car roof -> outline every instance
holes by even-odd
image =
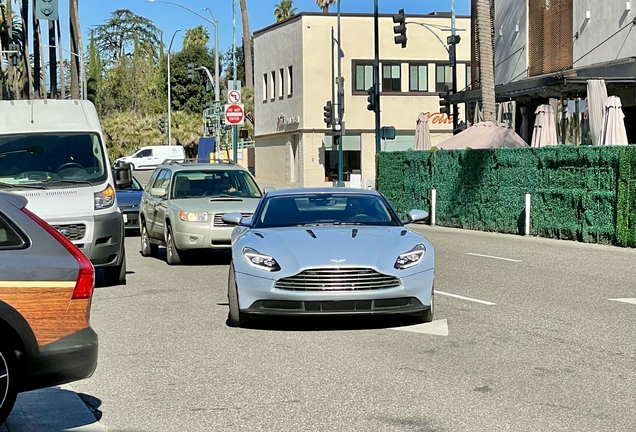
[[[166,164],[158,165],[157,169],[169,168],[175,171],[189,171],[212,170],[226,170],[247,171],[247,169],[241,166],[231,163],[170,163]]]
[[[286,196],[293,195],[322,194],[340,194],[370,196],[379,196],[380,194],[375,190],[357,188],[335,187],[315,187],[313,188],[299,188],[279,189],[267,193],[268,197]]]

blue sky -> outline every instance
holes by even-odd
[[[175,29],[181,29],[174,42],[173,49],[181,47],[181,38],[187,29],[201,24],[208,27],[213,37],[213,26],[187,11],[173,5],[154,3],[149,3],[145,0],[111,0],[107,1],[79,0],[79,8],[81,29],[84,36],[84,45],[88,44],[88,34],[90,27],[105,22],[113,10],[126,8],[153,21],[156,26],[164,32],[164,40],[167,44]],[[204,12],[203,8],[207,7],[211,9],[219,22],[219,45],[222,53],[232,47],[232,0],[169,0],[174,3],[179,3],[209,18],[208,12]],[[450,11],[450,0],[379,0],[379,9],[381,13],[395,13],[404,7],[406,15],[428,13],[434,11]],[[274,23],[273,10],[277,0],[247,0],[250,28],[253,32]],[[342,12],[373,13],[373,0],[342,0],[341,7]],[[60,12],[64,33],[64,47],[68,48],[68,1],[59,0]],[[294,0],[294,6],[300,11],[320,12],[314,0]],[[470,0],[455,0],[458,14],[468,15],[470,11]],[[241,43],[241,24],[239,0],[236,1],[237,46]],[[335,4],[331,9],[335,12]],[[213,47],[214,40],[209,43]]]

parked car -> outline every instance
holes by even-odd
[[[232,236],[232,258],[228,281],[229,321],[236,326],[245,325],[254,315],[338,315],[361,314],[411,314],[423,322],[431,322],[434,314],[434,248],[424,236],[407,228],[405,224],[426,219],[429,213],[421,210],[411,210],[408,221],[402,221],[383,195],[373,190],[338,188],[316,188],[312,189],[291,189],[266,193],[251,218],[236,212],[221,216],[225,223],[236,226]]]
[[[137,179],[133,177],[132,183],[129,187],[116,189],[116,193],[118,204],[123,216],[124,224],[126,231],[137,230],[139,229],[139,216],[140,204],[143,193],[143,188]]]
[[[18,393],[66,383],[90,377],[96,368],[98,352],[98,338],[90,325],[91,302],[95,283],[95,270],[89,259],[64,236],[46,222],[27,209],[27,198],[17,195],[0,192],[0,424],[4,423],[13,407]]]
[[[196,251],[219,249],[230,250],[233,226],[226,224],[222,219],[222,214],[230,212],[239,212],[246,217],[252,215],[263,193],[250,173],[241,166],[231,163],[178,163],[173,162],[159,166],[153,173],[142,195],[140,211],[141,251],[143,256],[155,256],[159,246],[165,246],[167,263],[171,265],[179,264],[186,253]]]
[[[117,159],[116,162],[122,162],[130,164],[133,170],[153,168],[163,163],[167,160],[185,161],[185,154],[183,146],[179,145],[159,145],[157,146],[144,146],[131,155]]]

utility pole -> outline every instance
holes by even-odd
[[[219,50],[218,27],[218,22],[210,9],[206,7],[203,11],[208,11],[212,17],[213,21],[212,22],[214,27],[215,47],[215,78],[214,82],[215,90],[215,102],[220,102],[220,83],[219,78],[220,74],[219,67]]]
[[[167,67],[168,79],[168,143],[169,147],[172,144],[171,139],[171,79],[171,49],[174,38],[179,31],[180,33],[180,29],[177,29],[173,34],[168,49]]]
[[[344,112],[343,107],[344,98],[343,97],[342,68],[341,41],[341,0],[337,0],[337,49],[338,67],[337,90],[337,107],[338,113],[336,122],[338,131],[338,187],[344,187],[343,168],[344,161],[343,152],[343,130],[344,126],[343,117]]]
[[[379,62],[379,21],[378,0],[374,0],[374,85],[373,83],[374,91],[375,125],[375,132],[376,154],[381,153],[380,126],[380,105]]]
[[[237,74],[236,51],[236,0],[232,0],[233,27],[233,81],[234,79],[233,89],[236,90],[238,89],[237,84]],[[236,163],[238,159],[238,127],[235,125],[232,126],[233,132],[232,142],[233,148],[233,161]],[[244,41],[244,43],[250,43],[250,41]]]
[[[451,33],[452,43],[449,50],[450,58],[450,65],[452,69],[452,93],[454,96],[457,92],[457,73],[456,50],[456,46],[458,42],[456,35],[456,17],[455,0],[451,0]],[[455,102],[453,105],[453,136],[456,132],[458,127],[458,120],[459,114],[458,110],[458,106]]]

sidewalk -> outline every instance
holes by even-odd
[[[255,178],[255,179],[257,183],[261,188],[261,189],[265,187],[272,187],[278,190],[283,189],[287,189],[296,187],[296,186],[284,183],[269,181],[271,180],[258,179],[260,178]]]
[[[75,391],[68,385],[64,385],[23,393],[19,395],[15,406],[5,424],[0,426],[0,432],[58,432],[62,431],[83,432],[107,432],[106,427],[96,420],[95,416]],[[101,403],[98,399],[84,396],[92,400],[96,410]]]

